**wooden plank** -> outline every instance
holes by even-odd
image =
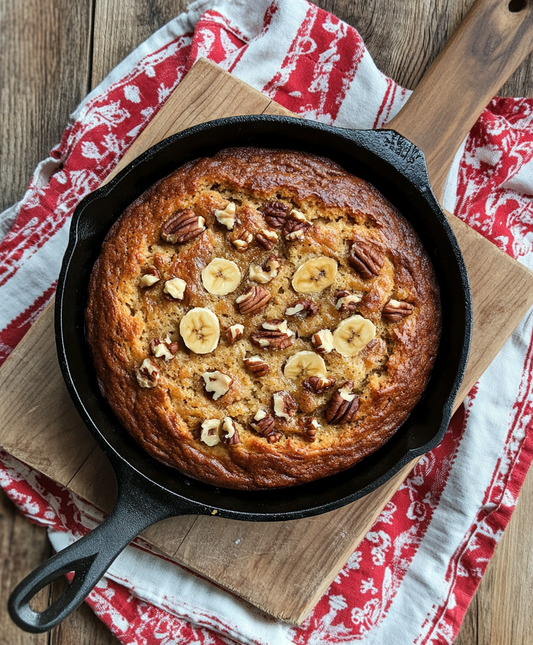
[[[237,593],[269,613],[292,622],[301,621],[358,543],[406,474],[402,473],[382,488],[351,506],[319,518],[284,524],[250,525],[208,517],[166,520],[146,536],[159,548],[183,564]],[[469,385],[479,377],[479,369],[494,356],[497,345],[505,340],[501,330],[510,331],[520,319],[523,307],[533,299],[533,281],[529,273],[464,224],[452,218],[466,258],[472,265],[471,276],[476,306],[476,325],[483,323],[473,351],[474,367],[469,373]],[[246,86],[206,61],[201,61],[175,93],[173,102],[163,108],[140,137],[137,149],[129,151],[124,160],[125,164],[140,151],[144,137],[151,144],[156,140],[159,124],[166,135],[170,130],[169,112],[181,128],[188,123],[182,113],[190,114],[187,100],[192,95],[206,118],[225,115],[233,109],[232,100],[236,100],[242,113],[247,94]],[[24,460],[29,463],[35,462],[51,477],[72,488],[83,497],[106,508],[110,507],[114,485],[109,469],[98,450],[86,445],[86,455],[74,455],[64,450],[59,453],[31,441],[31,432],[41,432],[31,424],[26,430],[29,435],[24,449],[39,445],[38,449],[25,453]],[[0,372],[0,379],[7,377],[11,385],[8,394],[0,402],[0,409],[11,410],[13,422],[2,433],[2,446],[21,457],[17,416],[31,405],[32,389],[17,387],[17,382],[30,366],[33,371],[25,382],[35,382],[43,366],[54,362],[53,343],[45,343],[41,337],[45,325],[51,326],[51,311],[47,311],[48,321],[39,323],[18,346]],[[278,542],[299,544],[319,535],[328,535],[324,548],[309,562],[299,559],[289,567],[288,550],[279,550],[267,558],[258,556],[257,564],[263,573],[261,586],[250,574],[249,557],[241,558],[234,545],[238,539],[244,550],[255,544],[271,545]],[[55,418],[45,423],[49,428],[59,422],[71,404],[66,398],[60,406],[50,406],[49,413]],[[250,90],[251,108],[275,111],[276,106]],[[495,290],[494,274],[502,276],[502,280],[517,287]],[[30,365],[21,371],[19,358],[28,352],[33,357]],[[205,544],[214,539],[218,548],[210,550],[215,556],[206,558]],[[56,471],[54,461],[61,458],[67,461]],[[26,392],[13,402],[13,391]],[[230,82],[232,90],[227,93],[223,81]],[[489,344],[485,335],[490,331],[493,335]],[[71,430],[76,422],[69,417]],[[505,324],[493,324],[501,319]],[[475,271],[479,262],[482,270]],[[495,297],[499,305],[495,311]],[[490,270],[483,262],[489,262]]]

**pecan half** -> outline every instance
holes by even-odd
[[[222,422],[221,431],[222,431],[221,438],[220,436],[222,442],[231,445],[235,445],[240,443],[240,439],[237,427],[235,421],[230,417],[225,417]]]
[[[287,327],[287,321],[274,319],[263,322],[260,329],[252,333],[251,338],[252,343],[263,348],[272,348],[278,350],[283,350],[292,345],[294,341],[295,333]]]
[[[171,360],[177,352],[179,347],[178,343],[172,341],[168,335],[164,341],[158,338],[154,338],[150,343],[150,349],[152,354],[157,358],[163,358],[167,361]]]
[[[315,441],[316,436],[316,432],[322,428],[315,417],[305,417],[302,424],[302,428],[307,437],[311,442]]]
[[[363,279],[368,279],[373,277],[379,275],[380,271],[384,264],[384,257],[375,247],[368,243],[360,242],[352,245],[348,261],[359,273]]]
[[[351,421],[359,409],[359,397],[353,391],[353,381],[347,381],[342,388],[339,388],[333,395],[325,412],[325,418],[328,423],[333,424],[338,424],[347,423]]]
[[[285,312],[285,315],[292,316],[301,313],[309,317],[316,315],[318,312],[318,306],[310,300],[299,300],[291,305]]]
[[[263,288],[258,286],[251,286],[242,294],[236,298],[236,303],[241,314],[246,314],[257,313],[265,308],[271,298],[271,294]]]
[[[174,244],[179,243],[185,243],[198,236],[206,229],[204,217],[196,215],[194,211],[190,209],[186,209],[177,213],[168,219],[163,226],[161,232],[161,236],[163,240]]]
[[[254,417],[254,418],[250,425],[257,433],[264,437],[266,437],[270,444],[278,441],[282,438],[282,434],[275,429],[275,418],[264,410],[259,410]]]
[[[328,389],[334,386],[336,382],[336,379],[332,377],[330,378],[319,376],[312,376],[303,381],[302,385],[304,389],[315,394],[321,394]]]
[[[298,409],[298,405],[294,398],[290,394],[289,392],[281,390],[273,393],[273,408],[274,412],[277,417],[285,418],[287,421],[294,416],[294,412]]]
[[[229,327],[226,331],[226,337],[229,344],[232,345],[239,341],[243,337],[244,329],[244,325],[240,324],[236,324]]]
[[[251,356],[253,357],[245,358],[244,361],[245,367],[256,376],[260,377],[264,376],[271,371],[269,365],[258,356]]]
[[[337,310],[342,313],[349,312],[355,312],[357,308],[357,304],[361,302],[363,296],[352,294],[346,290],[336,291],[335,298],[337,299],[336,306]]]
[[[144,388],[152,388],[156,386],[160,375],[160,370],[156,363],[151,358],[146,358],[135,371],[136,378],[140,386]]]
[[[390,322],[397,322],[409,315],[414,311],[414,306],[410,303],[403,301],[399,301],[392,299],[384,306],[382,314],[384,319]]]
[[[307,230],[311,227],[311,223],[307,221],[304,215],[299,211],[292,209],[290,217],[286,221],[284,225],[284,229],[285,238],[289,241],[295,241],[300,240],[304,237]]]
[[[142,276],[139,283],[141,288],[147,288],[152,286],[156,283],[161,279],[161,275],[158,269],[154,266],[149,266],[146,270]]]
[[[261,246],[267,250],[271,250],[275,247],[278,242],[278,234],[274,231],[266,229],[262,229],[259,233],[256,234],[256,240]]]
[[[234,231],[230,238],[231,242],[236,249],[241,252],[246,251],[253,240],[253,235],[247,228],[242,228]]]
[[[267,202],[263,207],[261,211],[262,212],[266,222],[273,228],[281,228],[284,224],[288,216],[288,206],[282,202],[276,201]]]

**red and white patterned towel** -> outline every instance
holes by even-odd
[[[230,641],[267,645],[356,643],[375,644],[452,643],[466,609],[514,507],[519,489],[533,457],[532,403],[533,319],[530,311],[459,410],[440,446],[422,458],[303,625],[297,629],[265,616],[238,599],[139,545],[127,548],[90,596],[87,602],[123,643],[144,645],[189,643],[218,644]],[[60,143],[38,167],[23,200],[0,217],[4,230],[13,224],[0,246],[0,356],[5,359],[53,295],[72,212],[82,197],[101,183],[200,55],[205,56],[301,116],[347,127],[370,128],[384,125],[401,107],[410,94],[377,71],[356,30],[304,0],[198,0],[184,13],[148,39],[105,79],[75,111]],[[533,265],[533,99],[494,99],[470,134],[448,177],[444,205],[513,257],[529,266]],[[60,549],[102,520],[100,512],[4,453],[1,457],[0,484],[29,518],[49,526],[53,545]]]

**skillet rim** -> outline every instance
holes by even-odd
[[[172,497],[194,506],[193,513],[211,513],[215,508],[221,516],[244,520],[265,521],[296,519],[330,511],[363,497],[387,481],[410,461],[432,449],[441,441],[449,422],[455,396],[459,388],[467,362],[472,330],[472,303],[466,268],[454,234],[448,221],[431,190],[422,152],[406,139],[392,130],[372,131],[360,131],[346,130],[311,121],[291,117],[268,115],[228,117],[194,126],[161,141],[138,156],[108,183],[87,195],[78,205],[72,219],[68,245],[59,276],[56,299],[56,341],[60,366],[69,393],[85,424],[112,463],[117,477],[125,465],[137,475],[141,486],[154,486]],[[80,246],[80,227],[83,223],[83,214],[93,203],[107,198],[120,188],[122,183],[133,172],[176,143],[190,137],[226,127],[244,127],[259,124],[282,124],[313,133],[339,136],[353,145],[365,147],[365,137],[372,136],[380,145],[376,146],[374,141],[370,152],[378,157],[381,162],[392,165],[395,172],[400,162],[405,166],[399,171],[424,199],[440,226],[456,262],[462,288],[464,316],[464,333],[453,382],[443,405],[440,426],[431,439],[421,445],[409,448],[402,457],[369,484],[331,501],[294,510],[280,512],[260,510],[235,510],[216,503],[205,504],[170,489],[143,473],[114,447],[88,411],[84,402],[84,393],[79,391],[69,360],[69,351],[65,343],[65,333],[71,316],[65,303],[67,281],[71,264]],[[296,487],[277,489],[273,491],[254,491],[249,494],[255,497],[281,491],[301,490],[312,485],[304,484]],[[225,494],[242,496],[242,491],[223,489]],[[159,463],[139,448],[146,459]],[[119,214],[109,219],[107,230]],[[176,470],[172,471],[183,479],[187,479]],[[175,164],[175,169],[183,164],[183,160]],[[218,150],[229,146],[218,144]],[[137,198],[129,196],[129,204]],[[343,473],[356,469],[357,464]],[[169,174],[159,172],[159,178]],[[221,490],[202,483],[213,490]],[[319,481],[330,481],[329,477]],[[368,458],[359,463],[364,464]]]

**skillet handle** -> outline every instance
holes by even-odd
[[[158,495],[146,493],[146,488],[141,489],[129,478],[131,485],[121,485],[116,505],[110,516],[98,527],[76,542],[53,556],[28,575],[13,591],[9,600],[8,607],[11,618],[20,628],[28,632],[37,633],[48,631],[64,619],[80,605],[123,549],[139,534],[147,527],[167,517],[180,514],[175,499],[171,505]],[[39,591],[61,576],[74,571],[74,578],[63,595],[42,612],[37,612],[30,607],[30,602]],[[188,514],[192,509],[184,508],[182,514]]]
[[[424,152],[433,191],[437,199],[441,200],[448,171],[455,154],[466,136],[492,98],[533,48],[533,0],[477,0],[455,33],[428,70],[403,108],[386,126],[400,133]]]

